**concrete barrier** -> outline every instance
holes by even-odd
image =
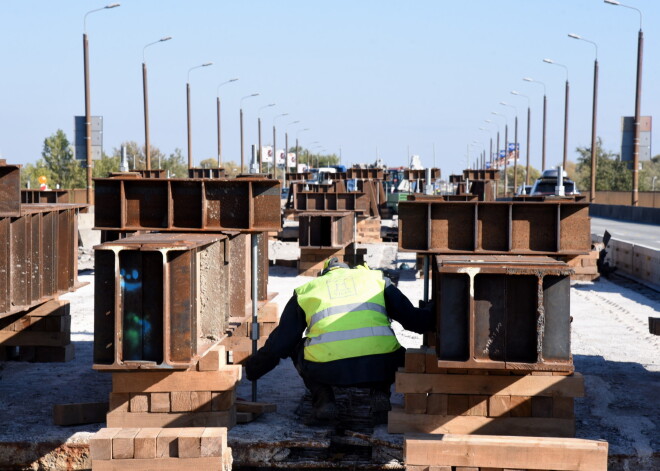
[[[617,273],[626,275],[644,283],[656,289],[660,290],[660,250],[645,246],[611,238],[606,248],[607,252],[604,262],[617,269]],[[602,236],[594,234],[591,235],[594,242],[602,242]]]
[[[590,204],[589,215],[593,217],[599,217],[619,220],[639,223],[654,224],[660,224],[660,208],[640,207],[617,205]]]

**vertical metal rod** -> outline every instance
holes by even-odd
[[[151,170],[151,159],[150,146],[149,123],[148,100],[147,71],[146,62],[142,62],[143,82],[143,90],[144,112],[145,140],[145,160],[147,170]]]
[[[259,170],[258,173],[261,173],[262,161],[263,161],[262,150],[261,126],[261,120],[259,116],[258,119],[258,147],[257,151],[258,165]]]
[[[544,171],[546,167],[546,128],[547,106],[547,97],[544,93],[543,102],[543,113],[542,136],[542,171]]]
[[[518,117],[516,112],[515,123],[514,152],[513,187],[513,195],[515,196],[518,187],[517,184],[517,165],[519,153],[518,132]]]
[[[566,169],[567,159],[567,151],[568,141],[567,143],[568,135],[568,127],[569,105],[569,90],[570,88],[568,79],[566,80],[565,87],[565,105],[564,128],[564,132],[563,155],[563,162],[562,167]]]
[[[285,182],[285,177],[288,164],[288,132],[285,132],[285,166],[283,176],[283,186]],[[297,166],[297,159],[295,163]]]
[[[274,124],[273,125],[273,160],[274,158],[273,176],[276,180],[277,178],[277,156],[276,135],[276,128]],[[286,156],[285,154],[285,159],[283,172],[286,172]],[[282,189],[284,186],[284,182],[282,182]]]
[[[252,307],[252,327],[251,331],[252,343],[252,355],[256,354],[258,348],[257,341],[259,337],[258,314],[257,308],[258,306],[258,282],[257,278],[258,274],[258,234],[251,234],[251,285]],[[257,402],[257,382],[256,380],[252,382],[252,401]]]
[[[221,103],[219,95],[217,98],[217,156],[218,168],[222,168],[222,158],[221,135]]]
[[[531,109],[528,105],[527,116],[527,136],[526,141],[527,139],[526,146],[526,164],[525,179],[524,184],[529,185],[530,160],[530,131]]]
[[[423,268],[424,272],[424,288],[423,299],[425,304],[427,304],[429,300],[429,274],[430,262],[429,264],[430,255],[424,253],[424,258],[423,260],[424,264]]]
[[[91,132],[91,106],[89,70],[88,49],[88,38],[86,33],[83,33],[84,70],[85,109],[85,134],[86,158],[87,199],[87,204],[94,204],[92,184],[92,155]]]
[[[594,78],[593,93],[592,116],[591,156],[591,171],[590,194],[590,203],[596,203],[596,188],[597,166],[597,133],[596,129],[597,123],[597,104],[598,82],[598,61],[597,58],[594,62]]]
[[[243,123],[243,110],[244,109],[240,108],[240,147],[241,169],[241,173],[244,173],[244,144]]]
[[[640,25],[638,37],[637,71],[636,84],[635,107],[634,127],[633,150],[633,158],[632,181],[633,186],[632,195],[632,206],[638,206],[639,169],[639,155],[640,133],[640,117],[642,82],[642,68],[643,46],[643,33]]]
[[[504,147],[505,151],[504,174],[504,196],[506,197],[507,196],[508,188],[508,177],[507,173],[508,161],[508,123],[506,123],[505,126]]]
[[[187,107],[187,132],[188,140],[187,138],[188,152],[188,167],[189,169],[193,168],[192,151],[191,125],[191,117],[190,90],[190,86],[189,81],[186,85]]]

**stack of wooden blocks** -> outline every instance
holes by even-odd
[[[227,427],[199,427],[197,428],[103,428],[90,439],[90,451],[93,471],[141,470],[176,471],[183,470],[208,471],[231,471],[232,459],[231,449],[227,445]]]
[[[0,359],[9,358],[6,347],[18,347],[18,355],[15,359],[25,361],[50,362],[65,362],[74,359],[74,346],[70,341],[71,321],[69,302],[55,299],[39,305],[27,311],[0,319]]]
[[[363,248],[358,249],[354,242],[339,250],[333,249],[325,249],[301,248],[301,253],[298,266],[299,275],[306,276],[317,276],[323,269],[324,263],[328,258],[337,257],[338,261],[353,266],[363,264],[367,249]]]
[[[563,257],[562,260],[575,272],[571,276],[571,280],[582,281],[592,281],[597,280],[600,276],[597,265],[599,257],[599,250],[591,250],[588,254],[571,257]]]
[[[381,220],[380,216],[372,217],[359,216],[357,219],[357,229],[356,227],[357,236],[356,241],[359,243],[382,243],[381,232]]]
[[[252,353],[251,327],[252,323],[252,319],[251,314],[247,314],[241,318],[229,317],[229,323],[228,336],[220,343],[227,348],[229,355],[228,361],[233,364],[242,364]],[[276,328],[279,323],[279,308],[277,304],[271,300],[277,295],[274,293],[270,293],[267,301],[259,303],[258,312],[259,338],[257,342],[258,348],[261,348],[272,331]]]
[[[155,427],[223,427],[230,428],[236,424],[235,389],[241,378],[242,370],[241,365],[226,365],[226,347],[218,345],[201,358],[195,367],[188,370],[176,371],[157,370],[130,372],[112,372],[112,391],[110,395],[110,410],[107,416],[107,425],[114,428]]]
[[[575,471],[607,471],[608,442],[589,440],[570,438],[543,438],[471,435],[417,435],[411,434],[404,437],[404,459],[407,471],[530,471],[534,470]]]
[[[434,348],[408,349],[404,370],[396,373],[395,391],[404,394],[404,408],[395,408],[390,413],[388,421],[388,432],[393,433],[417,432],[424,433],[495,434],[565,437],[573,437],[575,432],[574,398],[584,396],[584,379],[579,373],[533,372],[499,370],[440,369]]]

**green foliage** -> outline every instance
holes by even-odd
[[[596,180],[596,191],[632,191],[632,175],[627,163],[619,160],[619,154],[603,150],[602,147],[602,141],[598,137],[596,152],[597,161]],[[590,188],[591,168],[591,148],[587,147],[578,147],[576,150],[579,155],[575,173],[573,177],[579,189],[586,192]]]
[[[21,176],[23,185],[27,186],[28,180],[31,188],[39,188],[38,178],[42,176],[46,177],[49,188],[61,188],[65,189],[78,188],[84,188],[86,185],[86,171],[74,157],[70,143],[64,132],[58,129],[55,133],[44,140],[42,152],[42,158],[38,160],[35,165],[28,164],[23,170]]]
[[[109,156],[104,153],[103,152],[102,159],[94,161],[93,174],[93,178],[105,178],[109,177],[111,173],[119,171],[120,162],[120,158],[117,156]]]
[[[311,152],[307,149],[301,147],[298,149],[298,155],[299,159],[298,164],[306,164],[311,168],[326,167],[339,164],[339,157],[335,154],[324,154]],[[288,151],[294,153],[297,151],[295,146]]]
[[[525,181],[526,165],[521,165],[519,161],[516,171],[517,177],[516,182],[518,187],[524,184]],[[540,177],[541,172],[535,168],[530,165],[530,173],[528,181],[528,185],[533,185],[536,180]],[[514,182],[514,167],[510,165],[507,169],[507,176],[509,188],[513,188]]]

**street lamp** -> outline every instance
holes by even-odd
[[[171,40],[173,38],[168,36],[147,44],[143,49],[143,61],[142,65],[143,79],[143,90],[144,112],[145,136],[145,151],[146,169],[151,170],[151,159],[150,144],[149,125],[148,102],[147,68],[146,65],[145,52],[148,47],[157,44]]]
[[[258,120],[258,150],[259,148],[258,155],[258,160],[259,174],[262,170],[262,150],[261,127],[261,121],[260,114],[261,110],[271,107],[273,107],[277,104],[272,103],[267,105],[260,107],[257,112]],[[275,150],[273,147],[273,157],[275,157]]]
[[[590,202],[595,204],[596,196],[597,157],[596,147],[597,145],[597,133],[596,129],[597,113],[598,74],[599,70],[598,57],[598,45],[592,41],[584,38],[576,34],[571,33],[567,35],[571,38],[587,42],[593,45],[595,49],[594,70],[593,95],[592,108],[592,123],[591,146],[591,168],[590,191]]]
[[[514,196],[517,189],[517,164],[519,152],[518,133],[518,118],[517,107],[514,106],[505,102],[500,102],[500,105],[507,106],[513,108],[515,113],[514,138],[514,163],[513,178],[513,190]],[[505,161],[505,178],[507,172],[508,158]]]
[[[187,75],[186,89],[187,103],[187,116],[188,156],[188,167],[189,169],[193,168],[192,147],[191,122],[191,111],[190,88],[190,72],[196,69],[210,66],[214,63],[210,62],[195,66],[189,69]]]
[[[528,185],[528,178],[530,167],[530,125],[531,109],[529,96],[525,95],[513,90],[511,94],[525,98],[527,101],[528,106],[527,111],[527,126],[526,159],[525,181],[524,185]]]
[[[241,168],[241,173],[244,173],[244,143],[243,120],[243,101],[249,98],[259,96],[259,93],[254,93],[249,95],[245,96],[240,99],[240,146]]]
[[[91,124],[91,114],[89,68],[89,57],[88,38],[86,30],[86,24],[87,16],[92,13],[108,9],[119,7],[120,3],[113,3],[100,8],[89,11],[84,15],[83,24],[83,43],[84,65],[84,87],[85,109],[85,136],[86,158],[87,201],[88,204],[93,204],[92,173],[93,168],[92,153]]]
[[[240,80],[237,78],[233,78],[221,83],[217,87],[217,143],[217,156],[218,168],[222,168],[222,156],[221,133],[221,105],[220,94],[219,90],[223,85],[234,82]]]
[[[296,163],[300,162],[299,161],[298,156],[299,149],[298,136],[301,132],[309,131],[311,129],[309,128],[304,128],[306,129],[298,130],[296,133]],[[309,169],[309,164],[308,167]]]
[[[489,136],[490,140],[490,144],[489,149],[490,158],[492,159],[492,148],[493,142],[492,135]],[[485,148],[484,151],[484,156],[481,163],[481,168],[483,169],[487,168],[486,167]],[[490,133],[490,129],[486,127],[480,127],[479,130],[483,132]]]
[[[642,18],[642,14],[641,10],[631,6],[623,4],[614,0],[603,0],[609,4],[619,6],[637,11],[639,15],[639,20],[640,26],[638,34],[637,66],[636,79],[635,109],[634,122],[633,153],[632,184],[633,184],[632,197],[632,206],[638,206],[639,169],[639,154],[640,132],[642,77],[643,43]]]
[[[277,157],[276,134],[276,127],[275,127],[277,119],[289,115],[289,113],[281,113],[283,114],[276,115],[273,119],[273,138],[274,160],[274,176],[276,179],[277,169]],[[284,186],[285,182],[285,177],[287,162],[287,151],[285,150],[283,175],[282,186]]]
[[[565,105],[564,128],[563,158],[563,168],[566,169],[567,157],[567,148],[568,130],[569,96],[569,88],[568,67],[565,65],[556,62],[550,59],[544,58],[543,62],[554,65],[564,68],[566,72],[565,93]]]
[[[486,119],[488,120],[484,120],[485,123],[490,124],[495,124],[497,127],[497,132],[496,151],[496,155],[495,159],[496,161],[499,157],[500,134],[500,130],[499,123]],[[491,148],[491,154],[490,158],[491,168],[495,167],[493,159],[493,154]]]
[[[285,127],[285,169],[284,173],[286,174],[286,170],[288,165],[288,127],[294,124],[298,124],[301,121],[297,120],[287,124]],[[296,160],[295,165],[297,166],[298,163],[297,158],[297,150],[296,153]],[[284,178],[286,178],[285,175]]]
[[[503,146],[505,155],[505,165],[508,158],[508,119],[505,114],[492,111],[491,114],[505,118],[505,123],[504,142]],[[506,196],[508,182],[508,178],[505,170],[504,175],[504,193]],[[499,168],[499,162],[498,165]]]
[[[544,95],[543,96],[543,110],[542,133],[542,163],[541,170],[544,171],[546,164],[546,126],[547,108],[547,104],[546,87],[545,83],[534,79],[529,77],[526,77],[522,80],[533,83],[537,83],[543,86]]]

